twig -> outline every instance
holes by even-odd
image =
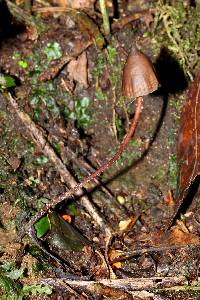
[[[126,16],[123,17],[115,21],[112,25],[112,29],[121,29],[126,25],[131,22],[135,21],[147,15],[147,16],[155,11],[153,10],[155,9],[150,9],[146,10],[135,12],[133,14]]]
[[[77,185],[79,186],[68,170],[62,162],[57,156],[47,141],[43,136],[41,129],[35,125],[35,124],[31,119],[26,113],[19,109],[18,104],[9,93],[7,98],[10,104],[14,109],[17,115],[22,122],[26,127],[31,135],[35,143],[40,146],[43,152],[53,163],[55,167],[64,181],[67,185],[69,187],[75,190],[73,194],[75,194],[81,198],[82,204],[91,216],[100,227],[106,230],[106,232],[110,234],[110,230],[111,230],[98,213],[90,201],[86,196],[83,196],[83,192],[80,188],[76,190]],[[30,226],[33,225],[38,218],[47,212],[47,211],[52,205],[52,204],[46,206],[42,211],[34,216],[31,220],[29,224],[28,230],[30,230]],[[58,203],[65,199],[65,197],[58,201]],[[55,201],[53,198],[53,203],[54,205]]]
[[[109,35],[110,33],[110,27],[109,18],[106,6],[105,0],[99,0],[99,3],[102,16],[103,20],[103,24],[104,30],[105,35]]]
[[[166,251],[170,251],[180,249],[184,249],[192,247],[199,247],[199,244],[191,244],[187,245],[180,245],[162,246],[154,246],[146,248],[138,249],[126,252],[123,252],[116,256],[112,259],[110,261],[111,264],[117,262],[124,261],[132,258],[135,256],[141,255],[147,253],[159,252]]]
[[[67,153],[70,154],[70,157],[74,163],[78,166],[81,166],[87,175],[89,175],[94,172],[95,172],[95,168],[94,168],[87,162],[81,157],[77,157],[73,151],[67,146],[66,147]],[[110,190],[105,186],[103,186],[103,183],[99,180],[96,177],[94,180],[95,184],[96,182],[96,187],[99,186],[104,193],[111,198],[115,197],[114,196]]]
[[[64,12],[73,11],[77,11],[76,9],[67,7],[55,6],[50,6],[45,7],[33,7],[32,10],[33,12],[42,13],[56,13],[60,12],[60,13]]]

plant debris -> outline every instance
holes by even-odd
[[[82,299],[98,300],[103,299],[161,299],[199,299],[200,221],[199,157],[198,149],[199,121],[199,89],[200,85],[199,64],[199,1],[112,1],[108,0],[52,1],[7,1],[0,1],[0,189],[0,296],[1,300],[44,299]],[[156,76],[144,71],[144,78],[140,75],[146,63],[155,71]],[[125,98],[121,91],[128,81],[129,86],[124,88],[125,96],[132,96],[133,100]],[[122,81],[122,71],[128,69],[126,78]],[[135,75],[136,83],[131,87],[132,79]],[[141,97],[146,94],[143,106]],[[140,59],[134,59],[140,54]]]

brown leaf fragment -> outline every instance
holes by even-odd
[[[178,190],[177,195],[175,199],[176,206],[174,214],[169,224],[168,229],[172,223],[177,214],[180,207],[188,193],[188,190],[198,174],[200,174],[200,116],[200,75],[198,75],[192,83],[190,87],[187,100],[183,106],[180,119],[180,126],[177,144],[177,162],[179,166],[179,177]]]
[[[87,61],[87,57],[85,52],[84,52],[76,59],[78,60],[74,59],[70,61],[67,68],[69,75],[70,79],[74,80],[78,82],[82,85],[87,88],[88,86]]]
[[[173,207],[175,203],[174,202],[174,198],[171,190],[167,190],[169,191],[164,195],[164,201],[169,207]]]
[[[42,73],[41,74],[39,77],[39,80],[44,81],[46,81],[54,78],[59,72],[63,67],[65,65],[79,55],[92,44],[92,42],[87,40],[85,41],[77,41],[74,45],[72,52],[69,54],[67,54],[67,53],[58,60],[54,60],[51,64],[50,68],[49,68]]]
[[[169,236],[168,235],[168,239],[166,241],[167,244],[170,245],[184,245],[195,244],[199,244],[200,240],[199,237],[190,233],[187,233],[183,231],[177,226],[173,226]]]
[[[54,5],[56,5],[70,8],[77,9],[86,9],[84,8],[90,9],[88,8],[92,9],[94,4],[95,0],[75,0],[77,1],[71,0],[55,0],[53,1]]]
[[[138,11],[133,13],[133,14],[122,17],[122,18],[115,21],[114,22],[112,25],[112,29],[121,29],[126,25],[131,22],[133,22],[139,19],[142,19],[145,23],[147,27],[148,28],[149,28],[151,23],[152,23],[153,19],[153,14],[152,16],[153,10],[144,10],[142,11]]]
[[[16,171],[20,165],[21,161],[17,156],[13,155],[9,157],[8,160],[9,165],[11,166],[14,171]]]

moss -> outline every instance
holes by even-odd
[[[200,59],[198,53],[199,49],[200,37],[200,25],[199,21],[200,17],[200,6],[197,2],[196,7],[185,5],[183,1],[173,1],[173,6],[168,0],[165,5],[160,0],[160,4],[156,6],[156,15],[155,15],[152,33],[152,41],[155,49],[159,50],[162,48],[166,48],[171,51],[180,63],[185,73],[191,80],[194,75],[199,69],[199,65]]]
[[[174,189],[176,188],[177,184],[178,172],[178,168],[177,164],[176,155],[172,154],[170,157],[169,161],[168,176],[169,183],[171,188]]]

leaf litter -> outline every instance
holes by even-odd
[[[190,282],[197,279],[199,255],[199,238],[198,225],[193,226],[198,229],[194,232],[183,219],[165,233],[161,230],[169,210],[175,209],[177,213],[198,173],[198,96],[199,76],[197,76],[189,92],[189,101],[184,106],[180,121],[180,130],[177,149],[177,158],[180,169],[179,190],[174,199],[165,181],[159,182],[165,167],[167,152],[163,153],[163,149],[170,126],[169,120],[156,139],[149,154],[137,165],[118,177],[114,168],[104,177],[101,191],[93,184],[86,186],[87,194],[82,193],[63,202],[41,219],[36,215],[36,238],[29,232],[30,238],[23,237],[24,247],[13,240],[9,240],[2,249],[1,265],[4,260],[17,260],[19,266],[27,263],[28,276],[14,280],[23,285],[28,281],[29,287],[24,286],[25,295],[42,293],[51,294],[52,290],[45,285],[50,285],[59,296],[58,286],[63,286],[67,293],[76,295],[80,299],[86,293],[90,299],[110,298],[119,296],[123,299],[129,299],[130,294],[141,299],[156,298],[158,289],[173,288],[178,284],[183,285],[187,283],[186,275]],[[104,39],[96,24],[97,19],[83,12],[71,11],[68,15],[76,22],[74,38],[64,41],[62,26],[65,22],[64,12],[68,3],[63,0],[56,4],[66,7],[34,7],[34,11],[40,13],[47,26],[51,25],[49,32],[34,38],[37,50],[42,49],[41,53],[46,53],[46,60],[42,54],[39,63],[40,68],[34,69],[36,62],[28,57],[20,57],[21,65],[15,60],[10,61],[16,48],[5,49],[5,42],[2,48],[1,66],[4,63],[3,71],[10,76],[17,76],[21,80],[22,86],[16,88],[19,98],[15,98],[15,94],[0,97],[3,112],[1,115],[3,136],[8,139],[6,144],[1,139],[2,151],[12,152],[6,158],[7,166],[10,179],[3,174],[4,169],[2,165],[0,195],[4,199],[4,189],[9,192],[6,200],[19,208],[7,219],[14,223],[17,218],[19,223],[18,232],[22,233],[20,227],[26,228],[27,220],[42,208],[36,205],[42,197],[47,205],[83,178],[89,172],[93,172],[107,157],[108,150],[116,146],[116,141],[109,130],[109,121],[116,104],[112,99],[112,111],[108,105],[113,93],[109,91],[114,81],[118,99],[120,93],[116,82],[116,76],[120,77],[121,67],[114,69],[119,74],[112,74],[112,63],[101,60],[101,68],[111,79],[111,86],[102,91],[105,101],[96,99],[96,88],[101,89],[101,78],[91,78],[98,75],[98,50],[104,56],[105,52],[96,48],[102,49]],[[130,145],[130,153],[136,150],[146,152],[151,138],[149,127],[160,113],[161,103],[152,96],[146,102],[144,112],[141,118],[141,125],[136,134],[136,139],[141,140],[140,145]],[[49,91],[53,89],[50,79],[57,84],[54,103],[57,108],[55,113],[48,101],[48,95],[40,106],[30,106],[27,86],[31,85],[32,75],[38,84],[47,81]],[[118,61],[125,60],[123,43],[131,45],[132,37],[129,31],[124,35],[127,40],[117,31],[113,41],[107,40],[113,46],[107,45],[119,56]],[[43,250],[48,262],[47,272],[44,265],[40,265],[43,279],[34,269],[39,267],[37,258],[35,267],[30,267],[33,263],[30,248],[34,242],[39,249]],[[80,108],[73,103],[81,103],[81,99],[87,99],[87,108],[92,110],[92,120],[83,126],[81,122]],[[140,32],[145,25],[150,30],[154,15],[149,12],[151,19],[148,24],[140,24],[140,19],[145,14],[136,15]],[[63,88],[68,78],[76,83],[75,89],[70,88],[63,93]],[[126,118],[120,105],[116,109],[116,114],[120,118],[119,127]],[[34,56],[34,47],[27,39],[21,44]],[[3,232],[9,234],[9,223],[2,217]],[[70,215],[71,224],[67,224],[58,214]],[[75,107],[76,118],[70,118],[67,109]],[[16,136],[16,131],[25,134],[20,136],[19,141],[13,140],[11,149],[12,135]],[[75,204],[76,215],[70,212],[71,203]],[[22,122],[13,126],[13,116]],[[106,185],[106,180],[113,176],[117,178]],[[119,202],[116,195],[123,195],[124,201]],[[141,38],[142,47],[150,41]],[[10,180],[10,192],[5,184],[6,180]],[[55,13],[59,19],[60,29],[56,22]],[[16,42],[16,46],[20,52],[21,45]],[[91,72],[96,65],[96,75]],[[10,282],[10,292],[15,282]],[[16,249],[23,248],[16,256]],[[157,166],[159,174],[153,173]],[[37,114],[39,118],[33,120],[33,116]],[[84,1],[92,6],[94,2]],[[101,185],[101,179],[94,184]],[[33,141],[37,145],[34,152]],[[123,159],[117,168],[122,167]],[[161,160],[163,169],[160,173]],[[20,286],[16,293],[20,294]],[[29,24],[34,27],[34,23]]]
[[[177,195],[175,199],[176,206],[175,211],[174,218],[176,215],[180,207],[183,203],[193,182],[200,172],[200,151],[199,149],[200,145],[199,143],[200,127],[200,77],[198,74],[195,79],[191,84],[188,94],[187,99],[183,106],[180,118],[180,125],[177,143],[177,161],[179,168],[179,173]]]

